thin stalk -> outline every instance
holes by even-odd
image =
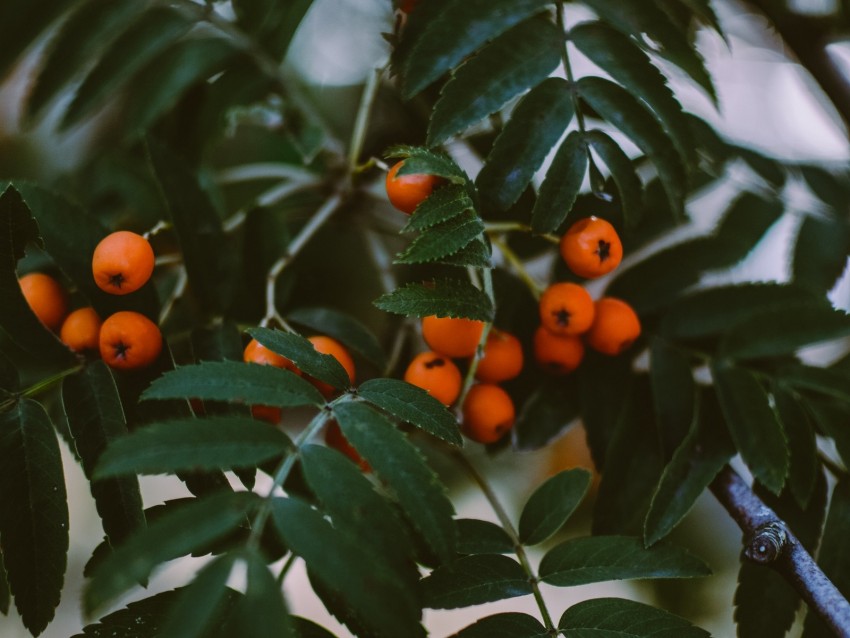
[[[530,274],[521,259],[516,254],[508,245],[505,241],[495,238],[491,238],[492,243],[497,247],[505,258],[512,266],[518,275],[526,285],[536,300],[538,301],[544,289]]]
[[[492,322],[485,322],[475,355],[471,359],[457,403],[458,409],[462,410],[463,405],[467,395],[474,382],[476,372],[480,361],[483,355],[484,349],[492,326]],[[483,288],[495,309],[495,296],[493,286],[492,274],[489,268],[481,268],[481,277],[483,281]]]
[[[506,232],[521,232],[531,234],[535,234],[530,225],[511,221],[513,222],[485,222],[485,232],[489,234],[498,234]],[[553,234],[548,233],[544,234],[536,234],[535,236],[539,237],[554,244],[560,244],[560,238]]]
[[[298,556],[295,554],[290,552],[290,554],[280,571],[277,578],[278,584],[282,585],[286,577],[294,564],[297,560]]]
[[[4,411],[12,406],[22,397],[34,397],[52,388],[60,382],[66,377],[79,371],[84,367],[81,364],[47,377],[20,391],[15,393],[10,397],[0,403],[0,412]]]
[[[539,580],[531,565],[524,547],[521,542],[518,534],[505,510],[501,504],[492,488],[467,457],[460,452],[455,452],[453,455],[471,478],[478,486],[490,504],[501,525],[513,543],[516,555],[532,587],[534,597],[546,627],[550,634],[556,630],[539,586]]]
[[[587,132],[583,113],[581,110],[578,97],[575,91],[575,80],[570,59],[566,34],[565,7],[563,1],[559,1],[556,14],[557,23],[558,27],[564,36],[564,45],[561,52],[562,64],[567,78],[570,84],[570,91],[579,129],[583,135]]]
[[[834,461],[823,452],[819,450],[819,457],[821,462],[828,471],[837,479],[848,475],[848,471]]]
[[[349,174],[357,172],[359,158],[364,145],[373,105],[376,98],[385,67],[375,68],[369,76],[363,92],[356,116],[349,149],[348,160]]]

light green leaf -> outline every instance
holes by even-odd
[[[531,594],[532,588],[527,576],[520,565],[516,560],[500,554],[479,554],[464,557],[440,567],[435,570],[421,582],[425,607],[436,609],[452,609],[464,607]]]
[[[485,293],[468,282],[461,280],[442,279],[426,284],[411,283],[382,296],[374,302],[377,307],[388,312],[408,316],[423,317],[433,315],[444,317],[466,318],[483,321],[491,321],[493,314],[493,306]]]
[[[559,626],[565,638],[673,638],[709,638],[709,633],[690,624],[687,620],[656,608],[629,600],[613,598],[600,598],[581,602],[569,608],[560,619]]]
[[[543,542],[556,533],[566,522],[580,504],[589,489],[592,479],[590,472],[583,469],[574,469],[560,472],[541,485],[528,500],[521,514],[519,525],[519,538],[524,545],[535,545]]]

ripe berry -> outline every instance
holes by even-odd
[[[149,280],[154,269],[154,253],[147,239],[131,231],[117,231],[102,239],[95,249],[92,259],[92,270],[95,283],[106,292],[118,295],[128,294],[139,289]]]
[[[90,307],[85,307],[74,311],[68,315],[62,324],[60,332],[60,338],[72,351],[81,352],[88,350],[97,350],[99,346],[99,337],[102,321],[94,309]]]
[[[606,297],[597,301],[595,319],[592,327],[586,336],[587,342],[594,349],[604,354],[611,355],[617,355],[629,348],[640,335],[641,329],[639,318],[631,306],[625,302],[616,298]]]
[[[595,217],[590,217],[578,221],[572,225],[562,237],[560,243],[560,252],[566,264],[576,275],[586,278],[596,278],[611,272],[620,264],[623,254],[623,249],[621,241],[615,229],[610,223],[603,219]]]
[[[427,174],[415,174],[396,176],[404,161],[403,160],[395,164],[389,171],[386,178],[386,188],[388,197],[392,205],[397,209],[408,214],[412,214],[419,204],[430,196],[434,188],[442,182],[441,178]]]
[[[460,392],[462,384],[462,376],[456,365],[449,359],[442,355],[432,352],[425,352],[418,355],[411,361],[404,374],[404,381],[428,391],[436,399],[447,406],[451,405],[457,398]]]
[[[147,367],[157,360],[162,348],[162,336],[156,324],[142,314],[131,311],[121,311],[110,316],[102,323],[99,339],[99,348],[103,361],[113,368],[126,370]]]
[[[342,366],[345,370],[352,385],[355,381],[355,365],[351,356],[345,347],[337,341],[327,336],[312,336],[307,339],[313,344],[316,351],[324,354],[333,356]],[[327,399],[339,392],[334,387],[324,382],[306,375],[305,378],[311,382]]]
[[[33,312],[44,325],[51,330],[56,330],[61,324],[67,312],[68,301],[65,290],[54,278],[42,273],[30,273],[20,278],[19,283],[22,294]]]
[[[424,340],[432,350],[446,356],[453,358],[469,357],[475,354],[484,326],[484,322],[460,318],[438,317],[433,315],[422,319],[422,331]]]
[[[549,372],[556,374],[566,374],[576,369],[580,364],[583,358],[585,349],[580,337],[554,335],[541,325],[534,334],[534,350],[535,358],[539,365]]]
[[[344,436],[339,425],[336,421],[330,421],[325,434],[325,441],[328,447],[335,449],[345,455],[359,466],[362,472],[371,472],[371,467],[360,455]]]
[[[547,288],[541,297],[539,304],[541,323],[548,330],[554,334],[562,336],[574,336],[585,332],[590,329],[594,318],[594,304],[589,294],[583,287],[573,283],[556,283]]]
[[[524,360],[522,346],[519,340],[514,335],[493,328],[489,333],[484,349],[483,356],[479,363],[475,374],[476,378],[487,383],[498,383],[512,379],[519,375],[522,370]]]
[[[476,442],[488,444],[500,440],[513,426],[515,418],[515,410],[513,402],[509,395],[500,386],[489,384],[477,384],[471,388],[464,402],[462,431],[467,437]]]

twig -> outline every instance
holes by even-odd
[[[149,239],[164,230],[170,229],[172,226],[172,224],[163,220],[160,220],[150,229],[148,231],[144,232],[142,236],[146,239]]]
[[[524,282],[536,300],[539,300],[544,288],[530,275],[522,261],[508,245],[506,242],[500,239],[494,237],[490,240],[500,251],[505,258],[513,267],[517,274]]]
[[[818,566],[784,521],[760,499],[734,470],[726,465],[712,483],[710,489],[743,531],[745,547],[743,553],[748,560],[770,566],[791,584],[808,605],[811,611],[817,614],[839,638],[850,638],[850,604]]]
[[[378,93],[385,66],[375,69],[369,76],[362,95],[356,116],[349,149],[348,160],[349,173],[353,174],[357,172],[358,160],[363,148],[373,105]]]

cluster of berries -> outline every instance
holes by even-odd
[[[36,272],[20,277],[19,282],[24,297],[37,318],[50,330],[59,332],[60,339],[72,350],[78,353],[99,352],[105,363],[116,369],[132,369],[146,367],[158,359],[162,346],[162,336],[156,324],[142,314],[132,311],[118,311],[103,321],[92,307],[86,306],[68,313],[68,295],[63,286],[51,276]],[[95,248],[92,259],[92,275],[98,287],[108,293],[118,295],[128,294],[141,288],[150,278],[154,268],[155,257],[149,242],[143,236],[127,231],[118,231],[107,236]]]

